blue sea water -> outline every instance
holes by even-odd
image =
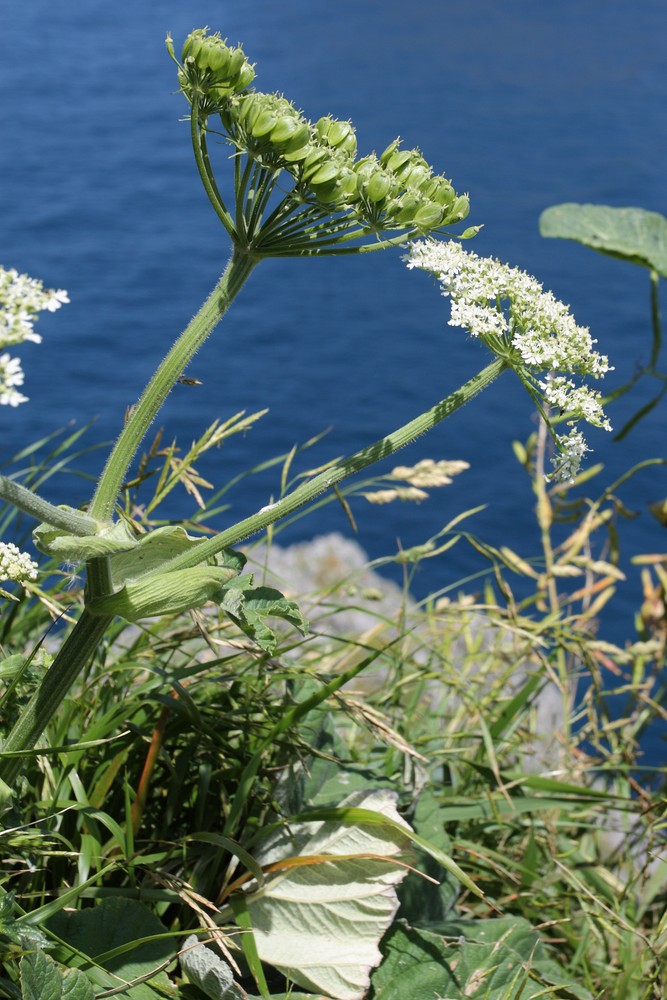
[[[171,30],[178,49],[189,29],[205,25],[242,44],[257,68],[257,87],[283,92],[313,120],[326,112],[355,122],[361,150],[381,150],[398,134],[471,196],[470,223],[484,223],[473,249],[527,269],[571,306],[578,322],[588,325],[616,368],[611,384],[624,382],[650,351],[649,274],[569,243],[539,237],[538,214],[549,205],[569,201],[639,206],[666,213],[667,77],[664,71],[667,11],[664,0],[563,0],[557,3],[433,0],[338,0],[330,5],[292,0],[109,2],[33,0],[5,7],[0,35],[0,261],[70,291],[71,305],[40,323],[45,343],[22,350],[30,405],[2,412],[1,460],[58,426],[97,419],[86,440],[112,440],[158,360],[212,287],[227,259],[230,247],[196,175],[173,65],[165,54],[164,35]],[[427,275],[406,270],[398,251],[344,259],[264,262],[187,373],[204,383],[196,388],[177,386],[161,415],[166,435],[187,444],[215,418],[269,407],[269,413],[251,433],[231,439],[202,469],[217,485],[325,430],[330,433],[297,464],[302,471],[375,440],[443,397],[489,360],[461,331],[446,326],[448,307]],[[512,454],[511,443],[534,430],[532,405],[509,373],[480,398],[399,456],[402,464],[428,457],[466,459],[472,469],[421,506],[354,507],[361,543],[374,558],[426,540],[462,509],[488,504],[470,525],[479,536],[528,557],[539,550],[530,486]],[[632,553],[665,550],[665,534],[647,512],[647,502],[667,496],[667,473],[661,468],[641,473],[620,492],[623,501],[640,515],[623,526],[627,573],[604,634],[618,643],[633,637],[633,615],[641,600],[639,570],[628,563]],[[665,456],[664,408],[657,407],[622,444],[593,431],[594,459],[605,463],[599,490],[644,457]],[[482,567],[478,555],[461,543],[441,559],[425,563],[413,585],[419,594],[454,585]],[[279,489],[279,471],[244,480],[229,496],[233,507],[220,523],[251,514]],[[333,504],[286,530],[283,542],[349,527],[340,506]],[[658,389],[644,381],[611,411],[617,428]],[[53,486],[60,500],[86,500],[91,484],[76,479]],[[103,452],[91,452],[80,464],[94,478]]]

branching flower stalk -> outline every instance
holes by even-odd
[[[139,446],[174,384],[230,306],[258,262],[263,258],[363,253],[387,248],[460,222],[470,210],[467,196],[457,194],[448,179],[435,174],[418,150],[401,150],[397,139],[381,154],[356,159],[357,140],[352,124],[325,116],[312,125],[283,96],[248,90],[255,74],[241,47],[231,48],[218,36],[199,29],[187,37],[179,63],[169,38],[167,48],[178,65],[180,87],[190,106],[190,129],[195,161],[207,194],[232,243],[232,257],[208,299],[162,361],[133,410],[106,462],[86,515],[58,508],[5,481],[4,497],[45,522],[36,535],[43,550],[71,562],[86,560],[87,576],[84,613],[55,659],[43,683],[5,743],[5,753],[16,754],[33,746],[109,625],[114,613],[102,609],[129,585],[118,567],[122,557],[137,544],[113,518],[117,496]],[[232,572],[228,567],[200,568],[211,553],[198,548],[198,558],[189,560],[190,575],[154,572],[143,584],[144,604],[157,613],[198,605],[218,591]],[[227,207],[209,155],[208,136],[213,134],[229,145],[233,160],[233,208]],[[0,778],[11,785],[20,771],[20,757],[12,756],[0,761]],[[9,360],[5,363],[7,390],[15,393],[23,374]],[[250,532],[281,517],[280,510],[262,514],[247,527]],[[55,308],[68,297],[56,291],[44,308]],[[219,120],[220,131],[209,124],[214,117]],[[297,506],[306,501],[298,490]]]
[[[553,462],[555,469],[550,477],[563,481],[574,481],[588,447],[577,425],[582,420],[609,431],[611,426],[603,410],[601,395],[585,384],[577,385],[568,375],[598,379],[610,370],[608,358],[598,353],[587,328],[577,325],[567,306],[560,302],[531,275],[490,258],[481,258],[453,241],[444,243],[431,240],[413,244],[407,259],[407,267],[425,269],[439,280],[443,295],[451,300],[450,325],[465,328],[515,371],[543,418],[558,450]],[[549,416],[549,407],[563,415],[571,428],[568,435],[558,435]]]
[[[131,462],[171,388],[227,310],[256,265],[265,257],[300,257],[374,252],[432,234],[449,235],[446,229],[468,215],[468,196],[457,194],[445,176],[436,175],[418,150],[402,150],[397,139],[381,154],[357,158],[357,139],[351,123],[324,116],[313,125],[282,96],[248,90],[255,74],[241,47],[231,48],[220,37],[199,29],[188,36],[179,62],[170,39],[167,47],[177,65],[180,87],[190,106],[190,132],[196,164],[207,194],[232,243],[232,257],[217,286],[154,373],[112,450],[86,514],[53,508],[44,501],[31,511],[45,520],[34,532],[38,547],[63,561],[87,564],[85,606],[81,616],[4,745],[5,757],[0,760],[0,780],[11,786],[22,769],[22,754],[33,747],[116,615],[129,621],[195,609],[212,600],[263,648],[270,648],[272,632],[258,616],[251,577],[240,575],[245,559],[229,547],[276,522],[349,476],[394,453],[471,400],[507,368],[512,366],[546,417],[544,405],[571,406],[590,421],[607,426],[596,395],[576,388],[562,373],[604,374],[607,361],[592,351],[590,337],[533,278],[464,253],[457,243],[417,243],[410,250],[409,264],[436,272],[453,303],[452,321],[482,338],[496,358],[480,373],[418,417],[350,457],[336,462],[286,496],[210,539],[191,538],[181,527],[164,527],[137,538],[123,521],[113,521],[116,500]],[[228,146],[233,163],[232,180],[225,185],[217,179],[207,144],[210,134]],[[306,628],[298,608],[276,591],[269,613]],[[557,439],[565,455],[559,471],[572,471],[574,439]],[[23,510],[38,499],[21,498]],[[464,231],[462,239],[476,234],[475,228]]]

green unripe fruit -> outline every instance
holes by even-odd
[[[415,214],[413,222],[416,227],[425,232],[433,229],[440,225],[443,221],[445,213],[444,209],[440,206],[432,202],[421,206]]]
[[[261,138],[270,133],[277,123],[277,119],[271,110],[266,109],[261,111],[250,127],[251,134],[256,138]]]
[[[338,200],[340,195],[340,185],[336,179],[326,184],[319,184],[312,187],[313,194],[320,203],[329,205]]]
[[[182,62],[184,62],[188,56],[194,58],[195,60],[201,48],[203,37],[201,30],[200,29],[193,32],[187,37],[182,50]]]
[[[306,160],[312,151],[312,145],[311,147],[307,140],[302,146],[297,146],[293,149],[288,149],[283,152],[282,158],[287,163],[298,163]],[[311,133],[308,129],[308,135]]]
[[[414,190],[422,190],[423,186],[427,183],[430,178],[430,169],[425,165],[418,163],[412,167],[403,179],[407,188]]]
[[[400,177],[407,167],[411,162],[413,158],[413,151],[407,150],[398,150],[389,156],[384,164],[391,172]],[[383,162],[381,157],[381,164]]]
[[[299,121],[297,117],[284,116],[277,119],[277,123],[270,133],[270,141],[277,148],[286,152],[295,151],[307,146],[310,136],[310,130],[307,123]]]
[[[284,116],[277,119],[270,136],[272,143],[278,145],[289,141],[295,133],[299,126],[298,121],[290,117]]]
[[[470,207],[469,200],[466,195],[461,195],[455,200],[448,213],[448,219],[453,222],[461,221],[466,218],[469,213]]]
[[[368,200],[373,203],[377,203],[384,199],[389,193],[391,189],[391,181],[389,177],[385,172],[378,169],[370,178],[365,185],[364,190]]]
[[[313,147],[308,153],[304,161],[303,170],[304,179],[309,180],[317,171],[323,163],[330,160],[332,154],[327,149],[320,147]]]
[[[423,193],[433,201],[444,207],[451,205],[455,199],[456,195],[451,183],[444,177],[439,175],[432,178],[429,185],[423,189]]]
[[[384,150],[379,159],[379,161],[382,166],[386,166],[390,158],[398,149],[400,145],[400,140],[401,139],[397,138]]]
[[[244,98],[239,109],[238,118],[239,123],[244,126],[246,130],[252,134],[254,126],[260,116],[264,110],[263,104],[258,95],[251,94]]]
[[[242,67],[235,85],[237,92],[244,90],[251,84],[255,77],[255,72],[252,66],[246,62]]]
[[[394,216],[394,221],[400,225],[407,225],[411,224],[417,211],[422,203],[416,194],[408,193],[398,201],[398,209]]]
[[[356,151],[357,145],[355,132],[351,124],[345,121],[334,121],[329,130],[327,138],[330,144],[334,147],[342,150],[353,155]]]
[[[359,193],[358,186],[358,179],[355,173],[351,170],[346,170],[340,180],[340,199],[347,202],[356,201]]]
[[[244,51],[240,48],[237,48],[231,51],[229,64],[227,72],[229,80],[235,80],[238,76],[246,60]]]
[[[215,44],[213,39],[209,39],[207,44],[202,47],[200,57],[201,64],[205,63],[214,76],[221,81],[228,79],[230,62],[230,52],[225,43]]]
[[[339,164],[332,160],[330,160],[321,165],[315,172],[311,174],[308,181],[310,185],[325,185],[333,181],[338,179],[341,172]]]

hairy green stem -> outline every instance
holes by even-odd
[[[226,269],[210,295],[168,353],[150,380],[119,437],[108,459],[89,509],[92,517],[103,522],[111,521],[115,503],[128,468],[148,429],[176,381],[222,317],[258,262],[258,258],[248,254],[235,247]]]
[[[259,531],[302,506],[336,484],[383,458],[388,457],[432,428],[476,396],[508,367],[504,359],[496,359],[483,370],[446,398],[394,432],[347,458],[333,463],[330,467],[283,498],[199,545],[192,551],[164,564],[160,569],[160,574],[197,565],[224,549]],[[11,787],[23,767],[22,753],[34,746],[74,682],[91,658],[113,618],[107,615],[95,616],[84,608],[81,617],[58,653],[40,686],[7,738],[3,751],[17,756],[0,758],[0,781]],[[111,592],[109,560],[96,558],[88,563],[88,600]]]
[[[81,537],[95,535],[99,527],[98,523],[91,517],[75,511],[65,510],[50,503],[20,484],[0,474],[0,497],[39,521],[45,522],[70,534]]]
[[[202,542],[191,550],[160,566],[160,574],[187,568],[203,563],[207,559],[281,519],[348,477],[389,456],[428,431],[476,396],[501,374],[509,365],[502,359],[496,359],[453,393],[402,427],[349,457],[333,463],[328,468],[281,499],[215,536]]]
[[[0,758],[0,780],[11,788],[25,766],[24,752],[33,748],[79,674],[92,657],[106,630],[114,619],[110,616],[92,616],[85,608],[78,622],[65,641],[29,703],[22,710],[18,720],[8,736],[2,749],[3,754],[17,754],[17,756],[4,756]]]

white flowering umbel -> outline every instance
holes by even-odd
[[[15,544],[0,542],[0,581],[12,581],[22,583],[26,581],[36,579],[38,567],[28,554],[21,552]]]
[[[0,349],[28,341],[40,343],[42,338],[34,329],[34,321],[41,311],[53,312],[69,301],[67,293],[63,290],[44,289],[42,282],[12,269],[7,270],[0,265]],[[23,385],[24,375],[19,360],[4,352],[0,357],[0,405],[17,406],[28,399],[15,387]]]
[[[588,329],[577,324],[568,307],[558,300],[532,276],[492,258],[482,258],[466,250],[457,241],[443,242],[428,240],[413,244],[406,259],[408,268],[419,268],[430,272],[439,280],[443,294],[451,299],[451,318],[448,325],[463,327],[486,344],[492,352],[514,369],[542,413],[557,445],[554,476],[561,481],[572,481],[579,470],[584,454],[589,450],[577,424],[581,419],[609,431],[611,426],[602,408],[601,394],[585,384],[576,384],[571,375],[599,378],[610,370],[608,359],[596,351]],[[543,405],[566,416],[570,431],[567,435],[557,435]]]

